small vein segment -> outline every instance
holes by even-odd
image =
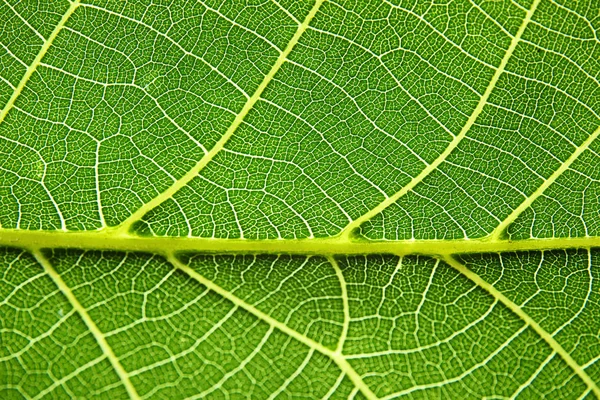
[[[332,350],[291,328],[261,311],[252,305],[245,302],[241,299],[207,279],[182,262],[171,253],[166,254],[167,259],[172,265],[222,297],[230,301],[237,306],[245,310],[282,332],[303,344],[327,356],[336,363],[343,373],[347,375],[353,383],[367,399],[372,400],[378,399],[346,359],[340,352]]]
[[[588,374],[554,338],[552,335],[543,328],[517,305],[509,299],[501,292],[492,285],[483,279],[460,262],[451,256],[446,256],[442,259],[448,264],[487,292],[503,304],[525,322],[529,326],[550,346],[552,350],[558,354],[590,389],[600,400],[600,389]]]
[[[34,60],[27,70],[8,101],[0,113],[0,124],[3,122],[9,112],[13,107],[17,99],[29,80],[40,64],[43,58],[60,32],[65,26],[67,21],[81,3],[78,0],[71,2],[70,6],[48,38],[43,44],[39,52]]]
[[[349,300],[348,296],[347,285],[345,278],[341,269],[337,261],[333,255],[328,255],[327,259],[334,269],[340,285],[341,294],[340,292],[342,302],[344,318],[342,329],[336,350],[336,354],[337,353],[341,354],[346,340],[349,328],[350,322]]]
[[[531,20],[532,16],[541,0],[535,0],[532,4],[523,21],[517,33],[513,38],[510,45],[501,61],[484,93],[473,112],[459,133],[439,156],[408,183],[397,192],[383,201],[375,207],[350,223],[342,230],[341,237],[348,237],[365,222],[369,220],[395,202],[414,188],[419,183],[425,179],[429,174],[438,168],[441,163],[445,161],[466,135],[481,113],[499,78],[505,70],[506,66],[527,26]]]
[[[116,233],[125,233],[129,231],[133,223],[141,219],[144,215],[170,198],[179,190],[186,185],[221,151],[243,121],[249,112],[260,98],[265,89],[278,71],[285,62],[288,56],[295,46],[317,12],[320,6],[326,0],[317,0],[303,22],[298,27],[296,32],[286,47],[281,53],[272,67],[254,93],[247,101],[226,132],[210,151],[204,155],[196,165],[167,189],[142,206],[133,213],[117,227]]]
[[[502,235],[508,227],[511,224],[527,209],[531,206],[533,202],[545,192],[547,188],[551,186],[576,160],[592,143],[600,134],[600,127],[598,127],[571,155],[554,173],[539,186],[537,190],[528,197],[505,219],[499,224],[489,236],[490,241],[496,241],[500,240]]]
[[[104,335],[94,322],[84,307],[77,299],[69,287],[64,281],[51,264],[49,260],[44,256],[40,250],[34,250],[32,253],[36,259],[43,267],[45,271],[51,278],[79,315],[94,337],[100,348],[112,365],[115,371],[121,380],[131,399],[141,399],[131,382],[128,374],[121,364],[119,360],[106,340]]]

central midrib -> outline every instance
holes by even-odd
[[[520,251],[533,251],[600,247],[600,236],[561,238],[541,238],[517,240],[496,239],[488,237],[470,239],[373,241],[352,237],[348,238],[340,236],[328,238],[296,239],[233,239],[223,238],[139,236],[110,229],[95,231],[43,231],[8,229],[0,229],[0,246],[24,248],[31,251],[47,248],[69,248],[89,250],[108,250],[157,253],[165,255],[180,252],[188,252],[230,254],[258,253],[265,254],[334,255],[345,254],[349,255],[392,254],[403,256],[415,254],[438,256],[473,253],[496,253]]]

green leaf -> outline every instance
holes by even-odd
[[[0,9],[0,398],[382,398],[527,398],[600,399],[600,182],[600,6],[596,0],[440,1],[149,1],[2,1]]]

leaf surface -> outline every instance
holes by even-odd
[[[531,398],[600,399],[600,217],[600,9],[596,2],[523,1],[381,2],[294,1],[172,2],[75,1],[71,2],[2,2],[0,38],[0,326],[0,398]]]

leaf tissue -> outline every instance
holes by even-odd
[[[600,399],[600,250],[600,36],[600,3],[596,0],[247,0],[225,1],[201,0],[1,0],[0,16],[0,399],[80,398],[123,399],[275,398],[366,399]]]

